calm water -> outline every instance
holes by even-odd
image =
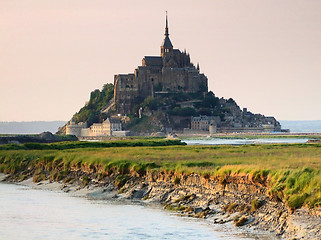
[[[216,225],[193,219],[180,217],[171,214],[156,207],[146,207],[146,206],[107,201],[87,200],[89,199],[71,197],[64,193],[30,189],[31,188],[10,184],[0,183],[0,239],[12,240],[19,239],[31,239],[35,240],[39,239],[43,240],[50,239],[70,240],[75,239],[109,239],[113,240],[120,239],[182,239],[186,240],[205,239],[272,239],[263,235],[255,235],[237,231],[234,226]]]
[[[211,138],[207,139],[197,139],[181,140],[184,142],[188,144],[189,145],[194,145],[198,144],[205,145],[220,145],[229,144],[233,145],[252,144],[262,144],[283,143],[305,143],[309,140],[308,139],[290,138],[271,138],[251,139],[224,139],[214,138]]]

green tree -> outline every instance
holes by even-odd
[[[109,83],[104,85],[101,91],[97,89],[91,92],[89,101],[88,102],[85,106],[80,109],[78,113],[76,113],[73,117],[76,123],[81,122],[87,122],[89,126],[93,124],[91,123],[101,122],[107,117],[106,114],[101,113],[101,109],[102,111],[107,105],[109,101],[113,98],[114,94],[114,88],[113,84]]]
[[[151,110],[157,110],[158,106],[158,102],[156,98],[151,97],[148,97],[143,101],[142,105],[143,107],[147,107]]]

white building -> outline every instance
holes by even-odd
[[[73,119],[67,124],[66,129],[66,135],[74,135],[78,137],[97,136],[112,136],[113,132],[117,132],[122,131],[122,124],[119,118],[108,118],[102,123],[96,123],[92,124],[88,129],[87,127],[87,123],[80,123],[76,124]]]

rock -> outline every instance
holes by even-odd
[[[241,226],[245,225],[248,221],[248,218],[244,215],[242,216],[237,216],[234,218],[234,222],[235,226]]]

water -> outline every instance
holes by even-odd
[[[293,133],[321,133],[321,120],[303,121],[292,121],[282,120],[278,122],[280,122],[283,129],[291,129],[289,130]]]
[[[0,183],[0,239],[12,240],[17,239],[49,240],[54,239],[67,240],[80,239],[108,239],[112,240],[125,239],[182,239],[186,240],[205,239],[273,239],[265,235],[255,235],[247,233],[232,226],[211,224],[203,221],[187,218],[179,217],[157,207],[148,207],[137,204],[129,204],[125,202],[89,200],[90,199],[71,197],[65,193],[40,190],[36,190],[23,186],[10,184]]]
[[[184,142],[188,144],[189,145],[199,145],[197,144],[204,145],[226,145],[224,144],[233,145],[254,144],[263,144],[284,143],[305,143],[309,140],[307,139],[293,138],[271,138],[251,139],[227,139],[213,138],[210,138],[206,139],[195,139],[181,140]]]
[[[53,133],[57,132],[59,127],[61,127],[67,122],[65,121],[31,121],[27,122],[0,122],[0,134],[38,134],[44,132],[49,131]]]

